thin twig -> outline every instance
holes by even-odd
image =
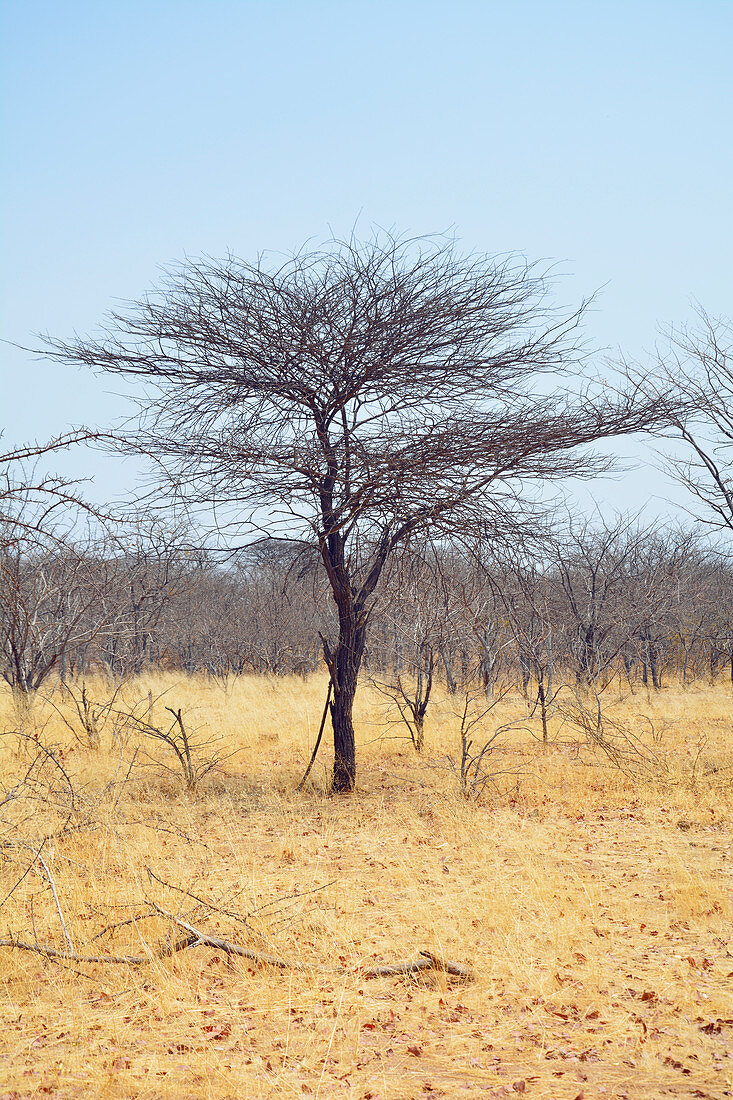
[[[156,915],[152,912],[148,913],[138,914],[128,919],[110,924],[106,926],[92,937],[92,942],[118,929],[132,924],[136,924],[140,921],[150,919]]]
[[[171,890],[180,893],[210,910],[221,914],[242,924],[247,925],[249,918],[273,908],[279,908],[290,902],[322,891],[335,884],[337,880],[331,880],[320,886],[288,895],[254,908],[243,915],[221,907],[203,898],[189,890],[169,882],[154,873],[150,867],[146,866],[148,877]]]

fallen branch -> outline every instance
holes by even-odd
[[[0,947],[9,947],[36,953],[62,963],[93,963],[123,965],[142,965],[156,959],[165,958],[190,947],[207,946],[231,955],[250,960],[260,965],[293,970],[303,969],[300,965],[275,956],[265,955],[218,937],[210,936],[189,923],[151,902],[157,912],[187,932],[186,936],[147,955],[80,955],[37,944],[32,944],[14,939],[0,940]],[[443,972],[465,981],[473,980],[473,973],[469,968],[436,955],[428,950],[422,950],[418,959],[405,962],[372,967],[360,972],[360,976],[367,979],[394,976],[432,970]],[[343,973],[345,968],[339,968],[339,972]]]
[[[371,968],[362,972],[363,978],[376,978],[416,973],[421,971],[433,969],[433,965],[428,959],[418,959],[418,960],[401,963],[383,965]]]
[[[190,946],[206,945],[229,954],[248,959],[263,965],[267,965],[282,969],[301,969],[298,965],[274,956],[264,955],[217,937],[212,937],[201,931],[195,927],[158,906],[154,901],[150,903],[160,914],[190,933],[196,939]]]
[[[198,940],[196,936],[190,935],[145,956],[123,955],[80,955],[59,950],[39,944],[30,944],[14,939],[0,940],[0,947],[9,947],[36,953],[48,958],[62,962],[115,964],[116,965],[140,965],[150,962],[151,959],[168,957],[181,950],[197,944]]]
[[[420,952],[420,959],[406,962],[373,967],[362,972],[362,976],[366,978],[376,978],[415,973],[428,970],[438,970],[465,980],[471,980],[473,975],[470,969],[458,964],[442,958],[429,951],[425,950]]]

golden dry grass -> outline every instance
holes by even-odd
[[[526,727],[507,736],[491,767],[509,774],[477,804],[460,799],[444,756],[455,749],[457,722],[449,699],[437,700],[422,759],[386,720],[380,699],[365,688],[358,699],[359,789],[357,796],[332,800],[323,794],[324,769],[307,793],[294,793],[320,718],[325,681],[242,678],[225,691],[205,681],[167,674],[128,685],[127,702],[155,695],[154,720],[162,720],[164,704],[181,708],[202,735],[219,734],[234,755],[193,794],[140,755],[138,740],[104,733],[97,753],[79,744],[47,702],[19,716],[7,694],[0,701],[3,729],[40,730],[73,781],[78,799],[67,829],[41,847],[76,953],[148,953],[176,933],[162,916],[147,917],[150,900],[217,935],[298,963],[292,971],[264,968],[201,946],[141,965],[61,964],[18,949],[0,948],[2,1042],[0,1097],[229,1098],[268,1096],[359,1097],[501,1096],[576,1097],[722,1097],[732,1095],[733,951],[731,944],[731,823],[733,744],[730,689],[723,686],[628,699],[621,708],[629,717],[641,709],[668,723],[659,746],[660,768],[631,777],[576,745],[565,729],[546,753]],[[38,782],[51,781],[51,804],[29,801],[25,787],[3,809],[0,936],[66,947],[61,921],[33,842],[65,823],[68,806],[59,772],[47,764]],[[442,974],[367,979],[366,965],[412,958],[422,947],[473,967],[476,980],[464,985]],[[33,758],[33,746],[6,735],[0,746],[5,791]],[[521,697],[506,697],[489,717],[489,726],[525,713]],[[106,690],[101,680],[89,688],[100,698]],[[165,760],[165,746],[153,745],[155,758]],[[57,695],[54,702],[71,718],[69,706]]]

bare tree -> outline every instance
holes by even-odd
[[[733,681],[733,577],[729,568],[724,559],[716,563],[709,580],[706,604],[707,615],[705,629],[708,652],[709,675],[712,682],[725,663],[729,665],[731,685]]]
[[[168,601],[173,598],[179,579],[177,538],[157,524],[146,530],[141,521],[111,530],[109,523],[98,529],[85,525],[86,515],[68,501],[62,510],[49,512],[30,495],[24,508],[15,503],[18,518],[14,524],[8,519],[1,525],[4,539],[0,549],[0,673],[18,698],[27,700],[56,672],[65,682],[67,675],[102,666],[117,677],[137,672],[154,657],[151,644],[155,628]]]
[[[480,689],[466,692],[461,705],[453,712],[459,721],[460,756],[447,756],[447,764],[457,777],[461,796],[467,800],[479,800],[488,787],[493,787],[497,793],[501,793],[500,780],[510,776],[517,777],[523,773],[518,769],[497,765],[495,755],[500,738],[509,731],[518,727],[518,723],[511,721],[500,725],[489,732],[484,729],[486,718],[503,699],[510,689],[506,687],[490,701],[486,701],[485,690],[482,685]],[[473,738],[480,734],[478,744]]]
[[[111,317],[100,339],[65,341],[47,339],[46,351],[55,360],[145,380],[140,430],[126,436],[126,446],[152,456],[176,497],[215,514],[231,539],[247,525],[317,545],[337,611],[338,635],[323,644],[333,685],[334,792],[351,791],[357,776],[352,710],[375,593],[387,560],[426,529],[437,539],[467,525],[510,537],[526,504],[527,481],[593,474],[602,463],[579,448],[601,438],[643,430],[665,418],[663,403],[641,399],[636,390],[616,395],[582,386],[578,379],[581,350],[577,335],[582,309],[563,315],[547,304],[551,277],[517,257],[461,257],[451,242],[376,237],[366,242],[336,242],[321,251],[302,252],[281,264],[205,259],[170,270],[159,289]]]
[[[557,588],[562,602],[560,613],[567,625],[567,657],[578,685],[596,685],[601,680],[606,681],[612,674],[615,662],[648,619],[648,609],[633,605],[626,599],[635,563],[650,534],[633,519],[616,516],[612,521],[585,519],[569,521],[565,535],[552,546],[551,553]]]
[[[31,443],[0,454],[0,675],[11,687],[17,701],[27,700],[51,672],[59,668],[74,640],[91,637],[88,611],[99,591],[99,575],[88,554],[78,548],[81,541],[88,551],[96,540],[89,533],[90,527],[106,518],[79,493],[79,482],[42,470],[41,463],[47,456],[99,438],[99,434],[78,428],[44,443]],[[86,526],[86,530],[79,539],[79,531]]]
[[[205,673],[226,687],[232,676],[248,671],[273,675],[306,674],[318,668],[322,657],[319,630],[326,629],[320,590],[323,586],[320,570],[315,584],[313,553],[305,555],[290,543],[278,544],[276,540],[267,540],[225,562],[201,551],[185,553],[179,561],[173,596],[163,610],[148,651],[157,653],[163,664]]]
[[[96,638],[96,648],[77,649],[71,654],[84,669],[88,655],[104,664],[117,677],[138,674],[146,665],[156,663],[160,656],[159,626],[169,603],[181,600],[186,587],[188,575],[184,532],[172,530],[142,514],[130,517],[125,527],[120,526],[108,543],[108,551],[100,565],[104,572],[104,583],[100,584],[98,600],[91,610],[106,627]]]
[[[412,743],[418,753],[423,752],[425,720],[432,693],[437,657],[450,627],[450,611],[445,589],[444,564],[430,545],[415,546],[411,554],[403,556],[388,573],[374,615],[375,624],[388,632],[394,642],[393,661],[383,660],[380,673],[371,672],[371,682],[381,694],[392,700],[400,720],[408,729]]]
[[[504,606],[504,621],[517,653],[523,693],[528,699],[532,680],[536,686],[536,696],[530,706],[529,718],[539,714],[543,746],[549,744],[549,719],[556,700],[563,687],[562,665],[567,659],[568,624],[559,613],[559,578],[556,570],[552,570],[548,562],[525,552],[521,548],[509,557],[503,573],[503,584],[497,587]]]
[[[73,646],[87,643],[98,634],[103,622],[98,615],[92,613],[106,579],[93,545],[82,546],[62,539],[60,534],[52,532],[45,545],[41,544],[39,531],[29,536],[28,531],[11,537],[10,544],[0,551],[0,674],[20,700],[29,698],[54,671],[58,671],[66,655]]]
[[[624,623],[642,669],[643,684],[648,687],[649,679],[655,690],[661,690],[663,672],[675,659],[675,640],[685,638],[685,632],[681,629],[681,604],[686,610],[685,620],[698,609],[694,605],[696,589],[695,575],[689,567],[692,562],[697,563],[699,576],[701,563],[699,558],[700,540],[693,532],[673,527],[663,529],[652,527],[645,530],[638,528],[629,542],[628,575],[620,596],[619,621]]]
[[[498,683],[510,638],[505,628],[505,611],[502,593],[505,579],[496,557],[496,547],[481,540],[472,546],[469,556],[462,555],[454,562],[453,585],[454,601],[459,613],[463,637],[461,656],[463,687],[467,686],[468,672],[475,669],[486,695],[490,695]],[[518,531],[514,543],[524,544],[527,533]]]

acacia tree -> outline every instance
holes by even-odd
[[[426,239],[407,241],[378,235],[367,241],[335,242],[320,251],[302,252],[283,262],[202,259],[170,269],[158,289],[111,317],[99,339],[47,340],[46,351],[57,360],[144,380],[145,394],[139,429],[126,435],[124,444],[152,455],[173,493],[195,506],[216,507],[220,516],[317,546],[337,611],[338,635],[323,642],[333,687],[334,791],[349,791],[355,785],[356,759],[352,710],[375,593],[386,562],[419,533],[441,539],[465,524],[510,537],[523,506],[520,496],[528,479],[553,479],[597,471],[600,463],[578,448],[600,438],[642,430],[663,417],[661,404],[640,400],[635,390],[613,396],[559,387],[558,372],[578,377],[581,349],[576,338],[582,309],[562,315],[547,304],[551,277],[518,257],[461,257],[450,241]]]

